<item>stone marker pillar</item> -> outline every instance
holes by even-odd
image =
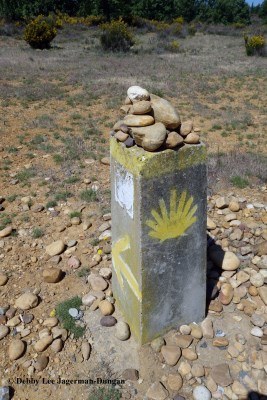
[[[137,146],[128,148],[111,137],[112,230],[113,291],[118,305],[130,327],[132,332],[140,344],[147,343],[172,328],[185,323],[201,321],[205,315],[206,293],[206,250],[207,246],[206,231],[206,150],[204,144],[186,145],[176,150],[166,150],[158,152],[148,152]]]

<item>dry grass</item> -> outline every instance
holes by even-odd
[[[143,34],[137,32],[137,43],[130,54],[103,53],[99,45],[99,32],[96,28],[67,27],[56,37],[51,50],[36,51],[30,48],[24,41],[14,37],[0,36],[0,87],[2,112],[0,118],[0,130],[3,146],[19,146],[18,136],[22,137],[26,153],[51,153],[53,162],[45,173],[54,177],[54,170],[65,180],[73,173],[78,173],[83,158],[101,158],[109,153],[107,142],[109,129],[119,115],[118,109],[125,96],[127,88],[131,85],[138,84],[157,94],[167,97],[179,110],[183,120],[192,118],[203,131],[202,137],[206,143],[210,154],[235,152],[262,154],[266,153],[266,124],[265,117],[267,100],[266,79],[266,58],[246,56],[243,40],[242,32],[233,36],[211,35],[200,33],[193,37],[179,38],[180,48],[178,54],[165,51],[161,41],[169,41],[168,37],[163,37],[154,32]],[[259,174],[262,180],[267,175],[263,157],[260,158],[262,172]],[[32,140],[37,134],[46,137],[42,143],[32,144]],[[235,162],[236,158],[231,156],[227,161],[227,165]],[[253,175],[255,170],[253,161],[249,173]],[[229,180],[220,178],[220,182],[229,184]],[[43,166],[38,173],[45,175]],[[24,149],[19,154],[24,157]]]

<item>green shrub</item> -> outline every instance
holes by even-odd
[[[112,388],[95,388],[92,394],[90,395],[88,400],[119,400],[121,399],[121,395],[118,389]]]
[[[82,214],[80,211],[73,211],[69,213],[69,217],[71,218],[75,218],[76,217],[81,218]]]
[[[81,200],[85,201],[89,203],[89,202],[93,202],[97,200],[97,196],[96,192],[92,189],[84,189],[80,194],[80,196]]]
[[[188,34],[191,36],[195,36],[196,32],[197,32],[196,25],[192,23],[188,25]]]
[[[52,201],[48,201],[45,207],[47,208],[45,209],[54,208],[56,205],[57,207],[57,201],[55,200],[50,200]]]
[[[6,226],[11,224],[12,220],[10,216],[5,213],[1,213],[0,216],[0,230],[4,229]]]
[[[180,48],[180,43],[176,40],[171,41],[166,47],[166,50],[170,50],[169,51],[174,53],[179,52]]]
[[[247,35],[244,36],[246,52],[248,56],[259,55],[261,56],[264,55],[265,43],[265,38],[261,35],[255,35],[250,37]]]
[[[101,44],[104,50],[118,51],[122,51],[124,52],[129,51],[130,47],[134,44],[133,36],[129,29],[127,24],[120,18],[119,20],[114,20],[109,23],[101,24],[102,33],[100,37]]]
[[[230,179],[232,180],[230,180],[233,185],[234,186],[242,189],[248,186],[249,184],[248,180],[240,176],[235,176]]]
[[[41,15],[39,15],[26,26],[24,33],[24,39],[32,48],[41,49],[48,49],[52,40],[56,37],[57,31],[55,27],[52,23],[52,20],[45,17]]]
[[[75,308],[79,310],[79,309],[82,304],[82,299],[77,296],[58,304],[56,307],[56,314],[63,327],[73,334],[75,338],[78,338],[83,336],[85,331],[85,327],[77,326],[74,319],[71,316],[68,312],[70,308]]]
[[[39,238],[43,236],[44,234],[43,230],[40,228],[37,227],[33,229],[32,236],[34,238]]]

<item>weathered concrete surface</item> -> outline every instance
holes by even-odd
[[[205,314],[206,276],[206,151],[203,145],[185,146],[176,151],[168,150],[156,153],[149,153],[136,146],[128,149],[112,138],[111,143],[112,222],[112,233],[113,287],[114,295],[133,333],[141,344],[148,342],[173,327],[186,323],[203,319]]]

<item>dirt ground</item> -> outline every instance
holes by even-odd
[[[17,297],[28,290],[37,292],[42,300],[38,306],[30,311],[34,316],[27,342],[34,341],[45,320],[58,303],[75,296],[82,296],[88,292],[87,276],[92,266],[93,256],[104,247],[98,239],[100,233],[98,229],[105,221],[103,216],[110,212],[110,194],[109,165],[103,164],[103,158],[109,156],[109,131],[119,117],[119,109],[124,100],[128,86],[137,84],[171,101],[179,111],[182,120],[193,119],[195,126],[200,128],[202,140],[206,143],[209,155],[209,188],[212,194],[227,194],[246,198],[247,203],[262,203],[266,202],[266,107],[267,102],[266,73],[266,58],[246,56],[242,36],[197,35],[180,40],[182,49],[179,53],[157,52],[157,37],[153,34],[140,35],[136,52],[124,55],[105,53],[99,48],[97,30],[72,27],[61,31],[50,50],[32,50],[21,38],[0,36],[0,166],[1,170],[0,195],[5,199],[0,216],[0,230],[10,224],[17,233],[6,238],[0,248],[0,270],[8,275],[8,283],[0,288],[0,306],[12,305]],[[59,376],[69,379],[85,378],[120,379],[121,372],[129,367],[139,370],[140,381],[123,385],[125,398],[144,399],[146,391],[153,382],[164,379],[173,370],[162,362],[162,357],[154,353],[149,345],[140,350],[133,338],[120,344],[114,339],[113,328],[99,328],[100,311],[86,312],[84,317],[86,329],[85,338],[93,345],[89,361],[82,362],[80,347],[82,339],[71,338],[66,341],[62,352],[53,354],[48,350],[50,360],[47,368],[33,376],[37,378],[55,379]],[[87,399],[93,388],[86,385],[18,385],[14,380],[18,377],[30,378],[28,361],[37,358],[32,350],[16,361],[11,363],[5,355],[13,331],[0,342],[0,378],[10,378],[15,400],[76,399]],[[60,266],[65,273],[64,280],[52,285],[43,282],[42,270],[51,263],[45,253],[45,246],[61,238],[66,243],[74,238],[78,243],[74,253],[82,263],[76,271],[68,267],[68,256],[63,255]],[[240,329],[240,324],[231,320],[233,311],[230,304],[222,315],[215,316],[214,325],[217,330],[232,326],[228,336],[233,338]],[[200,342],[196,343],[201,361],[212,367],[210,358],[224,360],[226,350],[203,349]],[[95,267],[95,271],[111,265],[110,250]],[[80,212],[81,224],[72,225],[68,212]],[[95,189],[96,198],[85,201],[82,192]],[[244,336],[249,330],[249,317],[245,315],[242,323]],[[190,382],[180,394],[191,400]],[[28,209],[21,199],[29,195],[31,199]],[[42,211],[34,212],[32,207],[37,204],[44,206]],[[257,221],[262,219],[261,214],[250,218]],[[90,227],[85,230],[81,227],[85,223]],[[253,347],[256,339],[249,337]],[[240,178],[245,187],[238,181],[230,179]],[[114,316],[121,318],[117,309]]]

